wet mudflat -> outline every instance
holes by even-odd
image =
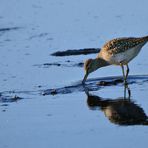
[[[148,45],[145,45],[140,53],[130,64],[130,75],[128,79],[129,85],[125,88],[123,84],[121,68],[114,66],[103,68],[91,74],[86,83],[85,88],[81,83],[84,75],[83,66],[84,60],[91,58],[95,58],[102,45],[108,40],[116,37],[131,36],[144,36],[148,34],[147,27],[148,13],[146,0],[138,1],[122,1],[89,1],[75,1],[63,0],[37,1],[33,0],[29,1],[23,1],[13,0],[8,2],[4,1],[0,6],[1,10],[0,17],[1,24],[0,29],[0,64],[0,122],[0,143],[2,148],[17,148],[48,147],[55,148],[84,147],[88,148],[93,147],[99,147],[106,148],[110,147],[129,148],[147,147],[148,127],[148,122],[147,118],[148,114],[148,62],[147,58],[148,52]],[[15,8],[11,6],[15,4]]]

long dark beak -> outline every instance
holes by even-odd
[[[86,80],[88,76],[88,73],[86,73],[82,81],[83,86],[84,85]]]

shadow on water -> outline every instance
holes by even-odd
[[[90,94],[87,88],[85,88],[85,92],[87,96],[87,104],[89,108],[89,109],[94,110],[99,110],[103,111],[105,115],[109,120],[111,122],[115,124],[123,126],[136,125],[148,125],[148,118],[143,109],[130,98],[130,93],[128,93],[128,95],[128,97],[125,97],[126,96],[124,93],[124,97],[123,97],[115,98],[117,99],[111,98],[102,98],[102,97]],[[124,88],[128,90],[126,91],[129,92],[129,87],[126,87]]]
[[[45,96],[48,95],[58,95],[74,93],[79,92],[84,92],[85,90],[83,84],[82,86],[82,81],[78,81],[71,85],[58,88],[40,89],[43,87],[39,87],[39,89],[37,90],[15,90],[11,91],[11,90],[0,92],[0,103],[7,103],[16,102],[26,98],[32,98],[32,96],[41,95]],[[121,76],[117,76],[113,77],[108,77],[100,78],[88,79],[85,86],[90,90],[88,91],[97,91],[104,88],[105,87],[119,86],[123,87],[123,81]],[[130,85],[134,85],[134,84],[138,85],[142,85],[146,83],[148,83],[148,75],[130,75],[128,78],[128,84]],[[129,94],[130,92],[127,88],[125,91],[125,95],[127,91]]]
[[[88,79],[85,86],[91,91],[96,91],[101,89],[106,86],[116,86],[123,85],[123,81],[122,76],[116,76],[114,77],[108,77],[100,78]],[[63,94],[67,94],[77,92],[83,92],[84,90],[84,88],[81,81],[80,81],[76,83],[75,84],[59,88],[54,88],[50,89],[42,90],[41,94],[44,95],[52,95]],[[130,75],[128,78],[128,83],[129,85],[136,84],[140,85],[148,82],[148,75]]]

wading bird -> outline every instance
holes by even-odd
[[[86,60],[84,64],[85,74],[84,78],[82,82],[84,84],[89,74],[93,72],[99,68],[111,65],[117,65],[121,66],[123,75],[124,82],[126,85],[126,81],[129,73],[129,69],[128,64],[131,60],[137,56],[141,49],[148,41],[148,36],[144,36],[146,37],[134,38],[136,37],[121,38],[117,38],[109,41],[103,46],[98,55],[95,59],[90,59]],[[128,67],[127,68],[125,74],[124,66]]]

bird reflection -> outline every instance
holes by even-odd
[[[148,125],[148,118],[143,109],[138,105],[130,99],[130,91],[128,87],[128,96],[129,97],[125,98],[126,89],[124,92],[124,97],[120,97],[116,99],[110,99],[104,98],[94,95],[90,94],[88,90],[85,87],[85,92],[87,96],[87,103],[89,108],[93,110],[98,110],[96,109],[103,111],[105,115],[110,121],[111,122],[115,124],[127,126],[130,125]]]

